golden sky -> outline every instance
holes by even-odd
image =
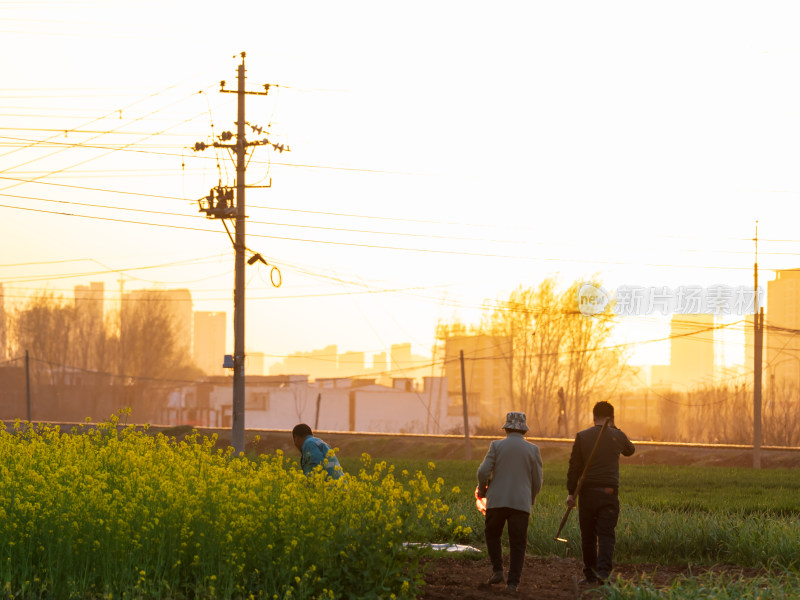
[[[247,269],[247,348],[275,357],[336,343],[343,350],[379,352],[409,340],[421,354],[429,352],[437,319],[476,320],[481,303],[556,274],[563,284],[597,273],[610,290],[620,286],[751,285],[755,221],[759,222],[761,281],[773,278],[771,269],[800,267],[800,238],[796,227],[800,143],[800,40],[795,33],[799,8],[792,2],[743,3],[737,2],[241,2],[223,6],[209,1],[0,1],[0,54],[4,59],[0,101],[0,278],[10,302],[43,287],[71,297],[74,285],[103,280],[110,301],[117,297],[121,274],[126,289],[190,287],[197,309],[232,311],[233,251],[220,222],[203,219],[195,202],[219,182],[233,186],[235,170],[229,156],[189,149],[235,127],[235,95],[218,93],[220,79],[233,89],[240,52],[245,51],[249,90],[276,83],[268,97],[247,98],[247,121],[268,130],[269,140],[290,145],[289,154],[256,149],[247,172],[247,183],[272,183],[272,188],[247,190],[248,245],[281,270],[282,287],[271,286],[269,268],[255,264]],[[668,336],[667,319],[650,316],[625,319],[617,336],[623,342]],[[637,361],[666,361],[669,346],[643,343],[633,350]],[[733,337],[725,361],[741,357],[740,339]]]

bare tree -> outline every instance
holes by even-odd
[[[625,366],[624,354],[620,349],[608,345],[614,322],[610,309],[597,315],[587,316],[578,311],[578,293],[583,282],[576,282],[561,294],[556,293],[556,279],[548,278],[535,288],[518,287],[505,301],[496,303],[485,311],[480,329],[486,333],[507,337],[512,340],[511,350],[507,358],[512,364],[511,371],[514,409],[526,412],[533,430],[540,435],[565,434],[579,427],[580,419],[587,414],[592,400],[606,399],[608,393],[613,392],[621,381]]]
[[[798,401],[798,387],[795,383],[784,381],[769,388],[763,416],[764,420],[764,442],[769,445],[796,446],[800,443],[800,413],[797,409]]]
[[[558,407],[555,401],[560,370],[559,359],[559,350],[563,337],[563,320],[559,304],[560,299],[555,292],[556,284],[555,279],[549,277],[536,288],[517,288],[507,299],[485,312],[481,328],[488,333],[504,336],[512,340],[508,360],[511,364],[510,372],[513,395],[513,407],[528,414],[530,423],[538,435],[546,435],[556,431]]]
[[[189,341],[180,339],[174,310],[167,295],[157,291],[149,290],[128,298],[122,305],[120,311],[119,339],[116,343],[118,358],[118,371],[123,377],[125,389],[125,404],[132,407],[135,419],[151,419],[157,416],[165,401],[167,391],[182,381],[198,378],[201,374],[185,351]]]
[[[565,420],[571,425],[573,430],[578,430],[582,421],[589,413],[593,402],[606,399],[609,392],[613,393],[617,389],[624,372],[625,358],[621,348],[608,344],[614,326],[614,318],[609,305],[604,312],[587,316],[579,311],[579,301],[578,292],[584,282],[575,282],[562,294],[560,304],[564,319],[564,334],[561,346],[562,358],[562,377],[565,400]]]
[[[27,301],[23,306],[13,311],[10,321],[11,343],[14,354],[23,354],[27,350],[33,359],[33,364],[31,376],[35,384],[44,384],[52,386],[57,394],[66,381],[75,331],[74,308],[61,297],[57,297],[51,292],[42,292]]]

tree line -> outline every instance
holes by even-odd
[[[512,402],[503,410],[518,410],[527,413],[532,435],[570,437],[588,425],[593,404],[601,400],[611,401],[617,408],[617,415],[628,415],[625,427],[630,427],[630,415],[636,414],[640,421],[635,429],[639,439],[682,442],[753,444],[753,386],[746,378],[694,386],[684,391],[666,388],[651,389],[628,363],[627,347],[613,343],[612,334],[618,321],[610,304],[598,314],[587,316],[580,312],[579,291],[586,281],[577,281],[560,291],[555,278],[548,278],[534,287],[519,286],[505,298],[485,302],[479,322],[470,324],[455,320],[437,325],[437,338],[440,342],[461,336],[483,334],[511,342],[497,344],[494,350],[506,363]],[[762,428],[764,445],[800,446],[800,412],[796,409],[800,396],[800,388],[791,382],[767,382],[763,393]],[[483,433],[495,434],[497,425],[493,425]],[[598,288],[601,283],[589,281]]]
[[[485,303],[480,322],[476,324],[466,324],[459,321],[440,323],[437,329],[437,339],[442,340],[468,333],[491,335],[511,342],[498,346],[498,351],[506,363],[512,397],[510,409],[525,412],[533,433],[543,436],[571,435],[584,424],[594,402],[601,400],[610,400],[622,381],[627,369],[627,358],[622,348],[609,343],[615,322],[609,306],[597,314],[588,316],[579,311],[579,291],[584,282],[578,280],[562,291],[558,291],[556,278],[547,278],[535,287],[518,287],[507,298]]]
[[[34,394],[34,413],[46,410],[46,418],[58,420],[58,412],[77,413],[81,420],[87,416],[105,418],[119,407],[128,406],[134,408],[134,416],[154,413],[158,408],[151,389],[200,378],[204,374],[192,364],[189,341],[182,339],[177,327],[175,313],[166,295],[154,290],[135,300],[123,301],[120,307],[109,311],[91,310],[91,302],[76,302],[43,290],[7,312],[7,355],[18,358],[29,354],[29,385]],[[19,404],[20,380],[18,371],[6,387],[1,405],[6,413]],[[6,415],[4,419],[23,415]]]

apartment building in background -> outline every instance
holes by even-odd
[[[483,428],[498,428],[506,413],[512,409],[512,388],[511,373],[513,354],[513,345],[510,337],[480,334],[474,335],[453,336],[445,338],[444,357],[444,369],[448,387],[448,416],[463,415],[462,384],[460,353],[464,354],[464,377],[466,388],[467,406],[470,419],[477,418],[479,426]]]
[[[765,384],[780,386],[800,387],[800,269],[776,270],[776,278],[767,283],[767,303],[765,318],[765,329],[764,344],[767,367]]]
[[[227,313],[223,312],[199,311],[194,311],[193,332],[193,356],[195,365],[207,375],[212,376],[220,376],[225,375],[225,370],[222,366],[226,352],[227,328]]]

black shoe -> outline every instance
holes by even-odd
[[[517,585],[515,584],[509,583],[508,585],[507,583],[506,591],[511,592],[516,592],[517,590]]]
[[[495,571],[492,576],[488,579],[487,584],[490,585],[496,584],[504,582],[503,573],[502,571]]]
[[[598,585],[598,579],[594,578],[588,578],[588,577],[578,581],[579,585],[588,585],[592,586],[594,585]]]

